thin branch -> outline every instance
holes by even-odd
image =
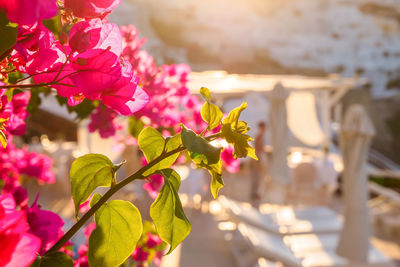
[[[109,189],[89,211],[83,215],[81,219],[72,226],[46,253],[47,254],[57,251],[69,240],[70,240],[75,233],[83,226],[108,199],[121,189],[132,181],[140,179],[144,179],[152,174],[144,176],[142,175],[149,169],[161,161],[170,156],[185,150],[185,147],[178,147],[178,148],[162,154],[158,157],[139,170],[133,174],[129,176]]]

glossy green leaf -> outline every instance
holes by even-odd
[[[211,94],[208,88],[205,87],[201,87],[200,92],[203,97],[208,101],[210,101],[211,98]]]
[[[176,149],[182,144],[180,134],[174,136],[165,140],[161,134],[158,131],[151,127],[148,127],[143,129],[139,135],[138,139],[138,143],[139,147],[143,152],[147,161],[147,162],[151,162],[162,154],[164,150],[168,152]],[[170,167],[176,160],[179,156],[179,153],[175,153],[159,162],[144,173],[144,175],[148,175],[158,170],[164,169]]]
[[[191,230],[191,225],[185,214],[177,192],[178,192],[180,184],[180,175],[171,169],[165,169],[160,172],[164,177],[164,184],[158,196],[151,206],[150,211],[150,215],[154,223],[158,233],[163,241],[171,245],[168,253],[172,252],[176,247],[179,244],[187,237]]]
[[[43,256],[39,256],[31,266],[34,267],[73,267],[73,262],[71,258],[66,254],[63,252],[58,251],[53,253],[47,254]]]
[[[91,233],[89,240],[89,245],[88,260],[90,266],[103,267],[115,267],[121,264],[132,254],[141,235],[143,230],[141,215],[138,209],[131,202],[120,200],[113,200],[104,204],[95,214],[96,229]]]
[[[0,12],[0,37],[1,35],[0,42],[0,56],[2,56],[5,52],[13,47],[16,42],[17,34],[17,24],[13,23],[11,23],[8,19],[7,14],[4,12]]]
[[[208,129],[213,129],[220,125],[223,115],[222,111],[220,110],[218,106],[215,105],[208,102],[205,102],[201,109],[201,115],[204,121],[208,123]]]
[[[232,130],[230,124],[223,124],[222,128],[221,129],[221,136],[229,143],[234,146],[234,150],[233,155],[235,159],[238,158],[243,158],[247,156],[249,156],[257,160],[258,159],[256,155],[255,156],[255,151],[253,147],[250,146],[248,142],[252,140],[250,136],[245,134],[240,133]]]
[[[207,160],[207,165],[214,164],[218,162],[220,158],[221,149],[213,146],[205,139],[199,135],[198,135],[191,130],[187,129],[183,124],[181,133],[183,145],[192,153],[192,159],[193,155],[200,154],[205,156]]]
[[[79,208],[81,204],[85,202],[92,193],[97,187],[105,186],[106,187],[111,186],[112,179],[114,179],[114,166],[112,162],[105,156],[100,154],[88,154],[83,156],[76,159],[72,164],[70,171],[70,175],[72,196],[74,201],[76,214],[78,214]]]

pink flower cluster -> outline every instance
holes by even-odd
[[[107,138],[115,135],[117,130],[121,130],[122,129],[122,125],[115,120],[118,114],[112,110],[104,106],[100,105],[91,113],[90,118],[91,120],[88,126],[88,128],[90,132],[94,132],[98,130],[101,137],[103,138]]]
[[[19,149],[12,143],[10,138],[6,148],[0,148],[0,180],[4,181],[4,185],[3,190],[11,192],[20,185],[21,176],[23,175],[29,178],[33,177],[37,179],[40,184],[49,183],[55,183],[55,175],[51,168],[53,164],[53,160],[44,154],[39,154],[35,152],[29,152],[27,148]]]
[[[30,99],[30,92],[15,94],[10,102],[6,95],[6,89],[0,89],[0,118],[7,120],[5,124],[6,128],[8,134],[17,135],[23,135],[26,130],[26,125],[25,121],[28,116],[28,112],[25,110],[28,104]]]
[[[235,173],[239,171],[240,161],[240,159],[235,159],[233,156],[234,147],[230,145],[227,146],[229,147],[224,148],[221,153],[221,159],[224,167],[227,171],[231,173]]]
[[[140,267],[144,267],[146,262],[152,262],[158,266],[161,264],[161,259],[163,254],[162,247],[163,242],[160,237],[153,232],[146,232],[142,234],[141,240],[138,243],[138,244],[132,255],[132,258],[135,262],[135,266]]]
[[[28,115],[26,110],[30,97],[30,92],[16,94],[13,96],[11,101],[8,100],[5,89],[0,89],[0,118],[8,120],[5,123],[5,127],[8,140],[8,144],[6,148],[0,147],[0,178],[4,183],[4,189],[10,191],[19,186],[21,175],[24,175],[28,177],[34,177],[38,179],[39,183],[55,183],[55,176],[51,169],[53,163],[52,159],[44,155],[33,152],[29,152],[26,148],[20,149],[16,148],[12,141],[12,135],[23,135],[26,130],[26,125],[25,121]]]
[[[57,214],[41,209],[36,200],[31,207],[25,205],[28,201],[26,197],[27,195],[25,190],[21,188],[17,191],[23,193],[18,196],[25,195],[25,199],[21,202],[16,202],[15,195],[8,193],[3,193],[0,197],[0,242],[2,246],[0,253],[0,266],[7,266],[5,267],[18,266],[23,267],[28,266],[33,262],[38,254],[42,254],[55,243],[62,234],[63,220]]]
[[[33,24],[38,21],[44,19],[49,19],[55,16],[57,13],[58,8],[55,0],[0,0],[0,11],[6,11],[10,21],[13,22],[24,25]]]
[[[187,87],[188,77],[190,70],[189,66],[185,64],[162,65],[159,69],[155,63],[154,59],[145,50],[140,50],[141,46],[145,43],[145,39],[139,39],[137,29],[132,25],[120,27],[123,43],[123,47],[122,56],[132,64],[135,74],[139,77],[141,85],[150,97],[149,104],[133,115],[138,119],[145,117],[150,120],[150,125],[156,128],[170,129],[178,132],[179,123],[183,123],[193,130],[200,131],[207,127],[200,114],[201,104],[199,100],[196,96],[192,95]]]
[[[85,99],[98,100],[113,110],[123,115],[130,115],[139,110],[148,102],[148,96],[138,85],[138,79],[134,74],[131,64],[121,57],[122,47],[121,35],[118,26],[107,21],[105,15],[118,5],[121,0],[64,0],[65,8],[78,17],[86,18],[71,26],[68,37],[55,40],[53,33],[43,26],[41,19],[57,14],[50,11],[44,15],[40,13],[41,9],[34,14],[37,16],[25,21],[16,20],[21,23],[18,28],[17,43],[14,47],[10,61],[21,72],[32,75],[34,83],[46,83],[55,88],[60,96],[69,98],[69,105],[76,105]],[[21,5],[25,2],[34,2],[35,8],[51,6],[57,7],[55,0],[38,0],[34,1],[14,0],[8,1],[0,0],[0,8],[4,8],[12,21],[14,7],[25,10]],[[61,20],[65,23],[64,27],[68,26],[68,20],[65,18]],[[61,32],[59,36],[65,36],[65,32]]]
[[[78,257],[74,263],[74,267],[89,267],[87,252],[88,252],[88,242],[90,235],[95,228],[96,228],[96,224],[94,223],[89,223],[87,227],[85,228],[84,233],[86,239],[86,243],[80,246],[78,250]]]

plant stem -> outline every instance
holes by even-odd
[[[135,180],[144,179],[154,174],[143,176],[144,173],[159,162],[172,155],[186,150],[187,147],[181,146],[177,148],[168,152],[163,152],[161,155],[133,174],[127,177],[120,182],[111,187],[99,200],[94,206],[89,209],[89,211],[84,214],[81,219],[76,222],[47,252],[44,254],[47,254],[58,251],[67,241],[71,239],[74,234],[90,219],[101,206],[117,192],[125,186]],[[219,137],[221,133],[219,133],[204,137],[209,141]]]
[[[162,154],[158,157],[139,170],[133,174],[124,179],[120,182],[116,184],[107,191],[91,209],[65,233],[46,253],[47,254],[57,251],[77,232],[104,203],[112,196],[126,185],[135,180],[144,179],[143,173],[164,159],[174,154],[185,150],[185,147],[178,147],[178,148]],[[153,174],[147,175],[149,176]]]
[[[9,85],[0,85],[0,88],[8,89],[9,88],[26,88],[41,87],[48,86],[52,84],[53,83],[40,83],[36,84],[23,84],[17,85],[19,84]]]

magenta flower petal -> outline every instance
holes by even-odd
[[[39,238],[29,233],[24,233],[26,234],[21,235],[19,241],[16,246],[14,251],[11,255],[11,259],[4,267],[21,267],[28,266],[36,259],[37,253],[40,247],[41,242]]]
[[[112,52],[119,56],[122,51],[122,41],[120,32],[118,26],[115,24],[102,22],[100,19],[93,19],[95,20],[83,21],[79,22],[72,27],[69,33],[69,43],[72,49],[80,53],[84,52],[89,49],[107,49]]]
[[[1,7],[5,8],[10,21],[18,23],[18,24],[27,25],[33,24],[39,20],[53,18],[57,13],[58,8],[55,0],[0,0],[0,9]]]
[[[107,88],[111,87],[121,76],[121,66],[118,60],[118,56],[107,50],[95,49],[91,49],[74,57],[72,65],[73,69],[79,72],[70,76],[73,82],[82,92],[87,98],[95,99],[100,92]]]
[[[65,0],[64,2],[65,8],[71,9],[73,13],[76,17],[87,18],[94,18],[101,17],[112,11],[116,7],[120,4],[121,0]]]

